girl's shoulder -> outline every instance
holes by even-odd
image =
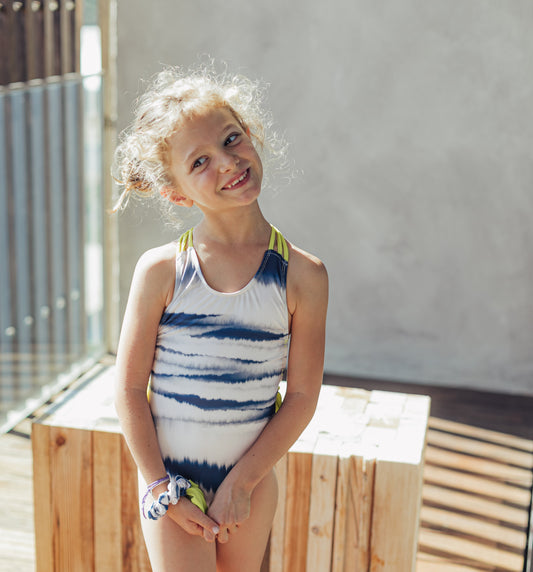
[[[149,249],[142,254],[138,260],[136,268],[143,272],[154,273],[158,273],[163,272],[170,267],[174,268],[175,264],[177,248],[177,243],[175,241]]]
[[[288,243],[289,249],[289,268],[296,279],[308,279],[327,280],[327,273],[325,265],[319,258],[312,254],[291,243]]]
[[[143,253],[136,264],[133,281],[133,285],[141,289],[151,296],[160,297],[166,301],[172,294],[174,288],[177,245],[175,241],[167,244],[150,249]]]
[[[289,262],[287,274],[287,280],[289,311],[293,312],[294,308],[304,300],[309,301],[311,305],[316,304],[317,306],[327,305],[328,291],[328,276],[326,268],[323,262],[318,258],[312,254],[290,243],[289,244]]]

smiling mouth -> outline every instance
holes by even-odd
[[[249,175],[249,168],[238,177],[229,184],[223,187],[224,189],[229,190],[230,190],[237,187],[241,184],[246,181]]]

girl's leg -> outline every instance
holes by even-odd
[[[216,542],[208,543],[202,537],[190,535],[167,515],[156,521],[148,520],[141,515],[141,525],[152,569],[152,572],[216,572]],[[138,473],[139,498],[141,499],[146,489],[142,476]],[[179,502],[189,502],[187,498]]]
[[[215,572],[216,552],[215,543],[209,543],[199,536],[192,536],[186,532],[167,515],[156,521],[147,520],[141,517],[143,533],[145,540],[153,572]]]
[[[254,490],[251,501],[250,517],[236,530],[230,534],[228,543],[223,544],[217,543],[216,552],[216,572],[233,572],[238,571],[259,572],[264,555],[277,504],[278,492],[277,480],[273,469]]]

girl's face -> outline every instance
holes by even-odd
[[[196,204],[203,212],[218,211],[248,205],[256,200],[260,192],[263,172],[262,164],[249,136],[229,109],[222,107],[209,110],[198,116],[186,120],[170,139],[170,172],[176,188],[172,190],[174,201],[187,207]],[[182,201],[176,200],[178,194]]]

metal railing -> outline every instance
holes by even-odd
[[[0,428],[7,429],[22,415],[44,400],[73,374],[87,366],[101,349],[101,243],[101,223],[102,213],[100,191],[102,119],[100,76],[84,77],[79,73],[79,13],[76,2],[7,2],[0,0],[0,54],[0,80],[5,83],[0,89]],[[84,168],[85,164],[91,165],[91,172]]]

